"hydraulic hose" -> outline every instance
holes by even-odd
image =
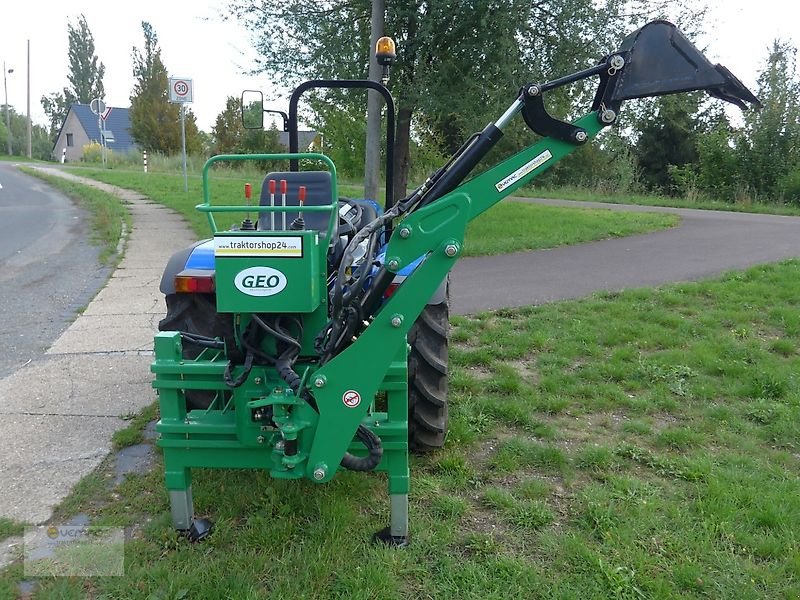
[[[216,349],[221,350],[225,348],[224,342],[217,339],[188,332],[180,332],[181,339],[205,348]]]
[[[252,352],[248,352],[244,364],[244,369],[240,375],[234,380],[232,377],[232,363],[230,360],[227,364],[223,376],[225,382],[228,387],[235,388],[241,386],[246,380],[252,368],[254,356]]]
[[[368,428],[363,425],[359,425],[356,436],[368,449],[368,455],[365,457],[359,457],[346,452],[341,462],[341,466],[349,470],[356,471],[370,471],[375,469],[381,462],[383,451],[380,438],[376,435]]]

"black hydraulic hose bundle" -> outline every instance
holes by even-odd
[[[278,343],[285,344],[286,348],[275,362],[275,367],[279,375],[294,392],[298,394],[318,412],[316,401],[307,389],[300,390],[301,378],[294,369],[294,365],[301,351],[301,345],[298,340],[302,339],[302,326],[299,320],[294,320],[299,328],[298,338],[294,338],[282,328],[279,317],[275,319],[273,326],[268,325],[260,316],[254,314],[253,319],[259,326],[274,337]],[[377,467],[382,459],[383,451],[380,438],[367,428],[360,424],[355,436],[367,447],[368,455],[364,458],[347,453],[342,457],[341,465],[349,470],[360,471],[370,471]]]
[[[254,353],[248,350],[245,360],[243,364],[244,368],[243,372],[234,380],[232,376],[233,361],[229,361],[226,366],[223,376],[224,381],[229,387],[233,388],[241,386],[247,378],[252,368],[254,357]],[[183,340],[205,348],[220,350],[225,350],[225,343],[218,339],[189,332],[180,332],[181,338]]]
[[[341,258],[331,296],[331,315],[328,325],[318,337],[316,347],[320,355],[320,365],[324,364],[351,344],[355,337],[379,308],[385,292],[394,278],[394,274],[383,266],[379,268],[368,290],[362,289],[371,270],[373,253],[381,230],[395,219],[430,203],[452,191],[461,183],[502,136],[502,131],[493,124],[488,124],[482,131],[471,136],[444,166],[431,175],[419,188],[360,230],[350,241]],[[369,238],[368,250],[359,275],[346,292],[343,282],[347,280],[346,272],[354,262],[353,256],[357,247]]]
[[[244,370],[235,380],[232,376],[233,360],[229,360],[224,373],[225,384],[232,388],[241,386],[248,377],[256,358],[258,358],[259,364],[277,365],[282,359],[292,364],[299,354],[300,348],[300,343],[288,333],[281,328],[279,316],[275,321],[274,326],[270,325],[258,314],[253,314],[249,325],[241,338],[241,343],[246,352],[243,364]],[[265,332],[272,336],[278,342],[285,344],[290,349],[281,353],[277,358],[270,356],[262,350],[260,344],[261,338],[260,334]],[[302,326],[299,321],[294,319],[300,329],[300,337],[302,337]]]
[[[356,436],[365,446],[368,450],[368,455],[365,457],[359,457],[346,452],[340,464],[346,469],[354,471],[370,471],[376,468],[382,459],[383,451],[380,438],[368,428],[363,425],[359,425]]]
[[[188,332],[180,332],[181,339],[205,348],[223,350],[225,346],[224,342],[219,339]]]
[[[241,386],[247,380],[256,358],[263,364],[271,364],[290,389],[299,394],[318,413],[318,407],[315,399],[308,390],[300,390],[301,377],[293,368],[301,350],[302,324],[298,318],[291,318],[299,331],[296,338],[282,326],[280,315],[268,324],[266,315],[253,314],[249,325],[241,340],[246,352],[242,372],[234,380],[232,372],[233,361],[228,362],[222,375],[227,386],[234,388]],[[360,457],[346,452],[342,459],[341,466],[353,471],[371,471],[379,465],[383,455],[383,451],[380,438],[367,428],[360,424],[355,437],[362,442],[368,451],[367,457]],[[218,339],[186,332],[181,332],[183,339],[201,346],[214,349],[224,349],[225,344]],[[274,337],[279,355],[274,358],[261,351],[259,331]],[[256,340],[250,340],[254,335]]]
[[[240,375],[234,380],[232,376],[232,361],[229,361],[226,366],[223,376],[225,382],[228,387],[235,388],[241,386],[246,380],[252,368],[254,359],[254,355],[252,352],[248,352],[244,362],[244,369]]]

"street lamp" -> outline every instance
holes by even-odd
[[[5,97],[6,118],[7,134],[7,148],[9,156],[12,154],[11,136],[10,117],[10,111],[8,103],[7,82],[7,74],[10,74],[14,72],[14,68],[7,69],[5,61],[3,63],[3,73]]]

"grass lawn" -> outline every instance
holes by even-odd
[[[768,203],[750,202],[729,202],[705,199],[691,200],[684,198],[659,195],[635,194],[618,194],[598,193],[586,188],[574,187],[564,187],[556,189],[547,189],[530,187],[516,191],[515,195],[528,197],[572,200],[669,207],[769,214],[787,215],[794,216],[800,215],[800,207]]]
[[[87,210],[90,215],[91,221],[90,242],[100,247],[99,259],[102,264],[109,265],[114,264],[119,257],[117,253],[117,248],[123,228],[131,225],[130,216],[122,203],[117,197],[92,187],[66,180],[60,177],[45,174],[33,168],[21,167],[22,172],[46,181],[50,185],[60,190]]]
[[[173,534],[160,461],[152,471],[130,478],[112,490],[102,470],[82,484],[57,518],[82,510],[93,516],[93,524],[129,527],[125,577],[40,579],[37,598],[235,598],[460,599],[559,598],[798,598],[800,588],[800,260],[735,273],[710,281],[599,295],[540,307],[454,318],[451,339],[451,431],[445,451],[412,460],[411,545],[403,550],[372,545],[370,535],[389,521],[383,477],[343,472],[329,485],[271,480],[261,472],[195,470],[194,493],[198,513],[215,521],[217,531],[203,544],[192,545]],[[0,575],[0,597],[13,597],[23,568],[18,563]]]
[[[6,518],[0,517],[0,540],[4,539],[13,535],[21,535],[24,525],[23,525],[12,520]]]
[[[4,154],[0,154],[0,161],[7,162],[30,163],[52,164],[52,162],[38,159],[28,159],[26,155],[25,157],[20,156]]]
[[[603,210],[550,207],[519,203],[502,203],[472,222],[468,228],[465,246],[465,255],[470,256],[497,254],[552,247],[629,235],[667,228],[676,225],[679,219],[675,215],[648,213],[622,213]],[[189,177],[189,194],[183,191],[184,182],[182,175],[94,169],[70,169],[76,174],[137,191],[176,210],[186,217],[199,239],[208,237],[210,231],[206,216],[193,208],[202,200],[202,189],[200,177]],[[211,179],[212,202],[216,204],[243,204],[243,185],[249,181],[257,188],[261,185],[257,180],[231,177],[219,177]],[[340,185],[340,194],[358,198],[363,188],[353,185]],[[233,222],[234,217],[221,214],[217,218],[218,227],[227,229]]]

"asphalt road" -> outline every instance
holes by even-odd
[[[0,162],[0,278],[0,336],[3,346],[0,356],[0,377],[5,376],[43,353],[75,317],[76,311],[85,306],[107,279],[110,270],[99,266],[97,249],[87,242],[89,231],[86,214],[67,197],[37,179],[24,174],[10,164]]]
[[[456,263],[451,276],[451,311],[455,314],[466,314],[493,309],[533,305],[581,297],[600,290],[618,290],[708,278],[728,271],[800,256],[800,217],[647,207],[598,203],[532,199],[528,201],[552,205],[576,206],[627,211],[655,211],[676,213],[683,219],[678,227],[652,233],[546,250],[491,257],[463,258]]]

